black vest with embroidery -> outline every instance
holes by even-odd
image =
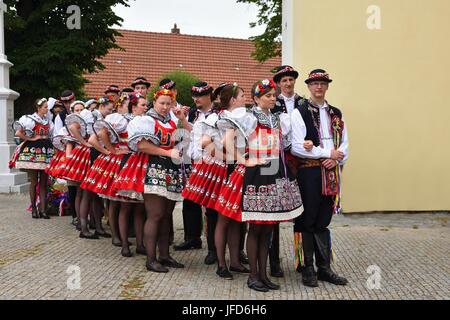
[[[192,123],[193,124],[197,121],[200,114],[200,112],[197,108],[193,107],[194,108],[190,108],[188,115],[188,122]],[[213,112],[214,114],[214,109],[212,109],[211,112],[207,113],[206,117],[204,118],[208,118]]]
[[[313,107],[308,100],[304,100],[300,105],[296,107],[299,111],[304,121],[306,128],[306,135],[304,140],[311,140],[316,147],[320,146],[320,135],[315,126],[311,112],[308,108],[314,108],[319,112],[318,108]],[[338,108],[328,105],[331,110],[331,112],[338,116],[339,119],[342,120],[342,112]]]
[[[275,107],[270,111],[274,114],[281,113],[288,113],[287,107],[282,95],[279,95],[276,100],[276,102]],[[306,99],[304,99],[300,96],[297,94],[295,94],[294,103],[294,109],[301,105],[301,103]]]

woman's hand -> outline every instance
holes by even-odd
[[[185,107],[177,107],[173,109],[173,112],[178,119],[182,121],[186,119],[186,114],[183,108]]]
[[[130,153],[130,150],[129,149],[125,149],[119,148],[120,149],[116,149],[114,153],[116,155],[124,155]]]
[[[263,165],[267,163],[266,160],[259,158],[253,158],[246,160],[245,165],[247,167],[254,167],[258,165]]]
[[[88,148],[91,148],[93,146],[87,142],[83,140],[81,143],[82,145]]]
[[[171,149],[169,150],[168,151],[168,157],[169,157],[173,159],[179,160],[181,159],[180,152],[178,149]]]

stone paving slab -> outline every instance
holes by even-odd
[[[337,216],[333,219],[332,231],[336,261],[334,269],[349,280],[349,286],[339,287],[321,282],[318,288],[307,288],[301,284],[301,275],[294,271],[292,224],[284,223],[281,227],[281,255],[285,278],[273,280],[281,285],[281,290],[264,293],[257,293],[247,288],[245,275],[236,274],[233,281],[221,280],[215,273],[215,266],[207,266],[202,263],[206,253],[206,239],[202,249],[183,252],[172,252],[173,257],[186,265],[185,269],[172,270],[164,275],[145,271],[145,257],[122,258],[119,248],[113,247],[109,239],[91,241],[79,239],[77,231],[70,225],[71,217],[53,217],[49,220],[34,220],[26,210],[28,199],[25,195],[0,195],[0,299],[41,299],[46,300],[69,299],[81,300],[104,299],[159,300],[290,300],[359,299],[363,300],[406,299],[450,299],[450,293],[450,217],[449,213],[397,214],[368,214]],[[178,207],[174,213],[175,233],[175,243],[180,242],[183,237],[181,212]],[[68,284],[75,271],[67,272],[70,265],[80,269],[81,287],[69,289]],[[367,272],[370,266],[380,271],[380,277]],[[378,278],[380,286],[377,290],[373,285]]]

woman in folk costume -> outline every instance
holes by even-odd
[[[205,131],[201,139],[201,145],[206,151],[206,160],[203,166],[203,170],[198,166],[199,171],[195,173],[186,191],[186,195],[203,203],[210,209],[215,210],[220,192],[224,185],[224,181],[234,169],[235,165],[232,158],[224,167],[224,162],[226,158],[223,154],[222,142],[224,133],[219,128],[219,124],[223,118],[228,118],[232,113],[237,116],[243,117],[242,121],[247,121],[245,108],[240,106],[245,105],[245,98],[243,89],[236,85],[228,84],[221,90],[221,110],[218,116],[218,120],[215,115],[210,121],[204,123]],[[233,277],[226,264],[225,255],[225,249],[228,242],[230,252],[230,270],[236,272],[247,273],[250,271],[242,265],[239,258],[240,230],[240,224],[233,220],[223,215],[218,215],[217,223],[215,227],[214,236],[214,241],[216,249],[218,264],[217,275],[222,278],[231,280]],[[202,200],[198,195],[198,189],[210,192],[210,202],[207,196]],[[216,179],[212,179],[215,174]],[[208,182],[212,182],[211,186]]]
[[[184,268],[183,264],[177,262],[169,255],[170,220],[176,201],[182,201],[181,193],[183,189],[183,174],[180,163],[180,151],[175,146],[175,139],[178,123],[170,119],[169,112],[175,98],[172,92],[168,90],[159,90],[154,94],[153,103],[153,108],[148,112],[148,116],[137,116],[128,124],[129,146],[131,150],[139,151],[135,157],[130,157],[120,174],[118,184],[119,188],[118,193],[122,195],[128,195],[135,198],[143,197],[147,215],[144,231],[145,246],[147,253],[147,261],[146,266],[149,271],[158,272],[168,272],[167,267]],[[179,109],[175,114],[185,129],[189,127],[186,115]],[[156,247],[157,243],[159,248],[159,260],[156,259]]]
[[[21,169],[27,172],[30,179],[30,197],[32,208],[32,217],[36,219],[39,218],[49,219],[47,212],[47,188],[48,176],[45,170],[46,166],[50,163],[54,152],[53,146],[50,139],[53,129],[53,123],[49,120],[47,115],[48,111],[47,99],[43,98],[35,102],[36,112],[31,115],[22,116],[19,120],[12,124],[16,135],[25,142],[18,146],[9,165],[12,168]],[[40,208],[39,213],[36,204],[36,188],[39,182],[39,190]]]
[[[111,114],[102,119],[98,115],[96,110],[95,114],[99,119],[95,121],[93,127],[95,134],[91,141],[95,140],[97,145],[96,149],[102,153],[95,159],[83,182],[80,187],[87,193],[94,194],[104,199],[110,200],[105,203],[107,208],[109,224],[111,229],[112,244],[118,243],[121,244],[118,232],[118,213],[120,208],[120,204],[110,191],[110,187],[115,175],[115,171],[118,167],[123,156],[129,152],[125,142],[121,141],[121,134],[123,135],[128,122],[122,115],[128,113],[128,102],[130,101],[125,98],[120,98],[116,105],[117,113]],[[120,159],[115,158],[120,156]]]
[[[130,97],[126,96],[120,98],[120,103],[117,109],[118,112],[108,116],[103,120],[96,121],[94,124],[94,130],[99,138],[104,144],[108,152],[99,156],[95,161],[82,186],[104,198],[110,200],[108,212],[113,239],[113,246],[118,242],[122,249],[122,256],[127,257],[131,257],[128,240],[128,228],[129,212],[132,211],[135,215],[134,219],[136,232],[137,253],[145,254],[145,249],[143,245],[143,238],[144,210],[143,204],[117,195],[113,186],[114,180],[121,170],[121,165],[129,156],[127,124],[136,116],[143,115],[147,110],[147,103],[145,98],[139,95],[134,95]]]
[[[66,159],[71,156],[72,151],[79,142],[76,138],[72,137],[72,136],[66,126],[63,126],[59,131],[54,134],[52,141],[56,152],[46,170],[47,173],[57,179],[61,178],[61,172],[63,172],[65,167]],[[75,101],[70,106],[72,113],[80,115],[79,114],[84,110],[85,106],[82,101]],[[75,210],[76,217],[78,218],[77,221],[79,221],[79,208],[81,200],[81,194],[78,194],[75,198],[73,203],[71,204]]]
[[[222,122],[218,125],[227,128],[224,143],[228,151],[233,145],[238,147],[235,155],[239,163],[230,177],[226,186],[222,189],[216,208],[221,214],[233,220],[249,222],[249,231],[247,237],[247,252],[251,271],[247,283],[249,288],[266,293],[269,289],[276,290],[280,287],[271,282],[266,273],[270,237],[274,225],[282,221],[290,220],[300,215],[303,211],[300,193],[296,179],[291,174],[285,163],[284,150],[289,144],[290,123],[288,115],[284,116],[273,115],[269,110],[275,106],[275,83],[271,80],[263,80],[256,83],[251,93],[257,105],[245,116],[238,117],[231,115],[227,122]],[[241,145],[239,140],[245,141],[245,148]],[[234,143],[234,137],[238,137],[238,142]],[[248,121],[241,121],[247,117]]]
[[[66,118],[66,125],[73,137],[77,138],[80,144],[75,147],[72,153],[66,162],[65,168],[61,174],[62,178],[80,186],[87,174],[96,158],[102,153],[108,151],[101,146],[93,130],[93,124],[95,121],[93,114],[87,110],[83,110],[80,115],[72,114]],[[101,224],[101,218],[103,211],[103,206],[99,198],[93,193],[78,187],[77,192],[82,193],[80,207],[80,228],[81,226],[80,238],[97,239],[101,236],[110,237],[104,230]],[[103,97],[98,100],[99,107],[97,117],[105,117],[110,114],[113,108],[112,102],[108,97]],[[90,214],[91,204],[93,204],[93,217],[95,221],[95,234],[90,233],[87,224],[87,216]]]

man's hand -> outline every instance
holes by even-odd
[[[304,149],[309,152],[312,151],[312,150],[314,146],[313,142],[310,140],[306,140],[303,145]]]
[[[337,166],[337,161],[335,160],[330,159],[326,159],[322,161],[322,164],[326,169],[330,170]]]
[[[344,158],[344,153],[340,151],[333,149],[332,151],[331,149],[331,154],[330,158],[333,160],[343,160]]]

